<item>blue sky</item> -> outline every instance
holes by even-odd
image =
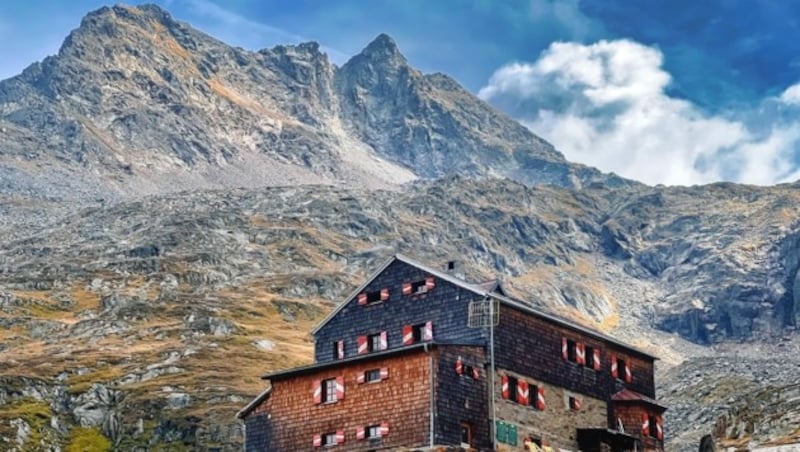
[[[156,0],[176,17],[231,44],[253,49],[309,40],[317,40],[339,65],[383,31],[394,37],[412,65],[424,71],[446,72],[485,100],[502,109],[557,146],[568,158],[650,183],[691,184],[723,180],[762,184],[800,179],[800,49],[800,2],[764,0],[653,1],[601,0],[449,0],[291,1],[239,0]],[[56,52],[66,34],[80,23],[81,16],[105,3],[87,0],[60,1],[0,2],[0,79],[12,76],[34,61]]]

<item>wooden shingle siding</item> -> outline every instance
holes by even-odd
[[[402,261],[394,261],[363,290],[367,292],[388,288],[390,293],[389,300],[367,305],[358,305],[356,298],[352,300],[315,333],[315,362],[327,362],[335,359],[331,344],[340,340],[345,340],[345,357],[357,356],[356,337],[386,331],[388,335],[388,348],[392,349],[402,346],[402,332],[404,325],[414,325],[431,321],[433,328],[433,339],[438,342],[477,343],[482,339],[482,329],[467,329],[468,302],[481,296],[443,280],[437,279],[434,287],[429,292],[418,295],[402,295],[402,283],[424,280],[431,275]]]
[[[496,365],[500,368],[505,368],[547,383],[566,387],[576,392],[585,394],[600,399],[607,400],[620,389],[626,387],[655,399],[655,391],[652,360],[626,352],[621,347],[598,340],[579,332],[574,331],[503,305],[500,311],[500,323],[495,332],[495,349]],[[562,358],[562,341],[564,337],[571,339],[600,350],[601,367],[598,371]],[[616,355],[625,359],[631,369],[632,382],[628,384],[612,377],[610,370],[610,355]],[[620,368],[620,378],[624,374]]]
[[[270,450],[269,443],[270,438],[269,431],[271,426],[267,413],[260,413],[262,414],[252,415],[245,419],[246,439],[246,452],[260,452]]]
[[[474,440],[472,446],[480,450],[490,449],[489,416],[487,389],[487,374],[484,366],[486,362],[485,349],[481,347],[445,346],[438,348],[435,385],[436,403],[435,430],[435,445],[460,446],[460,422],[468,422],[471,426]],[[454,366],[460,355],[464,366],[473,366],[479,370],[479,379],[475,380],[472,375],[465,373],[459,377]]]
[[[367,361],[350,363],[310,373],[272,381],[272,393],[246,417],[247,429],[247,450],[302,451],[311,451],[313,436],[329,432],[345,431],[344,443],[337,446],[335,450],[344,451],[375,449],[392,449],[402,446],[420,447],[429,444],[430,383],[430,361],[434,353],[420,350]],[[315,381],[339,377],[344,377],[346,399],[334,403],[314,405],[312,395],[312,388]],[[389,434],[377,442],[356,439],[357,428],[388,422]],[[379,382],[357,384],[357,377],[368,369],[389,369],[388,378]],[[250,444],[251,437],[266,429],[269,441],[268,447],[259,448]],[[271,419],[267,421],[263,413],[269,413]]]

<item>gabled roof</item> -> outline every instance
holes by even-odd
[[[272,386],[270,386],[260,394],[241,410],[235,416],[240,419],[244,419],[250,412],[270,395],[272,390]]]
[[[608,342],[640,355],[654,360],[659,358],[622,342],[614,338],[597,331],[555,315],[530,306],[519,300],[513,299],[505,295],[502,288],[497,281],[491,281],[479,284],[471,284],[444,271],[439,270],[416,261],[401,254],[395,254],[385,262],[374,272],[368,277],[364,283],[347,296],[346,300],[341,303],[318,324],[310,333],[315,334],[324,326],[373,281],[378,276],[395,261],[399,261],[422,270],[435,277],[470,291],[480,296],[495,298],[501,303],[514,308],[600,340]]]
[[[487,292],[478,285],[470,284],[448,273],[433,268],[413,260],[401,254],[396,254],[384,262],[381,266],[368,277],[362,285],[357,288],[346,297],[344,302],[341,303],[318,324],[310,333],[315,334],[324,326],[350,302],[360,293],[378,276],[395,261],[400,261],[424,271],[435,277],[449,282],[453,284],[474,292],[478,294],[483,294]]]

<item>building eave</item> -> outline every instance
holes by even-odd
[[[273,381],[285,379],[296,376],[316,372],[322,370],[343,366],[358,362],[364,362],[415,351],[432,349],[440,344],[434,342],[424,342],[387,350],[365,354],[339,360],[328,361],[287,369],[266,374],[260,378]]]
[[[270,386],[261,393],[236,414],[236,418],[243,419],[254,409],[270,395],[272,391],[272,387]]]

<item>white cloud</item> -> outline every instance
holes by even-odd
[[[732,119],[734,115],[708,115],[691,103],[665,94],[672,77],[662,68],[663,56],[658,49],[627,40],[615,40],[586,45],[574,43],[553,43],[534,63],[512,63],[498,69],[479,93],[481,97],[511,111],[531,130],[549,140],[570,159],[651,184],[689,185],[724,180],[758,184],[772,184],[800,176],[794,155],[800,141],[800,126],[778,121],[757,133],[745,119]],[[783,103],[800,102],[800,84],[784,91],[780,99]]]
[[[787,104],[800,104],[800,83],[791,86],[785,90],[783,92],[779,98],[781,101]]]

